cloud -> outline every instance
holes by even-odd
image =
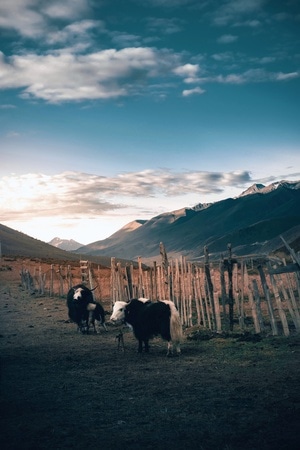
[[[299,72],[278,73],[268,72],[262,68],[245,71],[241,73],[232,73],[200,77],[200,68],[198,64],[180,64],[183,55],[177,54],[169,50],[163,50],[147,47],[129,47],[118,50],[112,48],[92,53],[84,54],[69,51],[66,49],[43,55],[32,53],[16,55],[6,58],[0,51],[0,70],[2,75],[0,79],[0,89],[21,89],[21,96],[25,99],[41,99],[51,103],[55,103],[101,99],[114,99],[153,90],[153,86],[158,84],[167,86],[175,75],[181,77],[186,84],[194,84],[214,82],[226,84],[234,84],[253,83],[269,81],[287,81],[299,77]],[[185,90],[183,95],[201,94],[205,91],[197,86],[195,89]],[[94,26],[94,23],[77,23],[78,29],[82,30]],[[222,54],[212,56],[216,60],[222,61]]]
[[[141,44],[141,37],[137,35],[131,34],[124,32],[113,32],[109,33],[113,44],[115,44],[119,47],[124,47],[122,48],[131,47],[139,47]]]
[[[91,174],[75,172],[65,172],[51,176],[43,174],[26,174],[18,176],[13,174],[2,178],[0,182],[0,205],[2,221],[16,220],[23,218],[27,220],[38,217],[51,217],[58,215],[68,218],[97,217],[104,215],[108,212],[129,207],[128,203],[135,203],[138,198],[180,197],[191,193],[204,194],[221,193],[226,187],[238,186],[243,187],[248,184],[251,179],[249,172],[245,171],[229,172],[225,173],[196,171],[176,172],[161,169],[122,173],[113,177],[108,177]]]
[[[300,77],[300,73],[298,72],[285,73],[281,72],[269,72],[264,69],[251,69],[240,73],[232,73],[225,75],[220,75],[203,78],[199,79],[203,83],[210,83],[215,82],[223,84],[235,84],[237,85],[249,83],[277,82],[286,81],[292,80]]]
[[[97,29],[97,32],[105,32],[105,26],[103,21],[97,20],[84,20],[80,21],[71,23],[73,24],[68,25],[60,30],[51,31],[47,33],[46,38],[46,42],[51,45],[64,44],[70,42],[74,43],[78,41],[82,43],[83,40],[88,42],[91,40],[90,33],[95,29]]]
[[[15,109],[16,107],[15,105],[9,104],[0,104],[0,109]]]
[[[10,131],[6,134],[6,138],[11,139],[19,138],[21,136],[20,133],[19,133],[15,131]]]
[[[276,80],[282,81],[294,79],[299,78],[300,74],[299,72],[284,73],[280,72],[275,76]]]
[[[238,40],[238,36],[233,35],[229,34],[225,34],[227,35],[223,35],[217,39],[217,42],[223,44],[228,44],[234,42]]]
[[[214,54],[210,57],[216,61],[224,63],[225,62],[229,62],[233,61],[234,57],[232,52],[224,52],[220,53]]]
[[[46,35],[51,31],[49,20],[54,19],[74,20],[81,17],[83,13],[89,11],[89,4],[88,0],[64,0],[63,2],[59,0],[49,2],[48,0],[1,0],[0,5],[0,27],[17,31],[22,36],[27,38],[36,39]]]
[[[199,65],[197,64],[187,64],[180,66],[176,67],[173,71],[175,74],[184,78],[184,82],[189,84],[192,83],[197,83],[199,80],[198,74],[200,70]]]
[[[50,4],[45,0],[43,3],[44,5],[42,9],[43,13],[52,18],[59,19],[75,19],[81,16],[85,12],[89,11],[89,0],[64,0],[63,2],[60,0],[52,0]],[[36,3],[41,3],[37,1]]]
[[[155,34],[160,33],[164,34],[169,35],[177,33],[181,31],[183,26],[183,21],[177,18],[162,18],[150,17],[146,19],[147,28],[150,32]]]
[[[186,97],[197,94],[202,94],[206,92],[205,90],[199,87],[196,87],[196,88],[188,90],[183,90],[182,94],[185,98]]]
[[[146,6],[159,7],[172,8],[176,7],[185,6],[195,2],[195,0],[135,0],[136,2],[140,4],[144,4]]]
[[[0,68],[3,74],[0,80],[0,89],[15,88],[23,88],[22,98],[39,98],[51,102],[75,101],[93,99],[104,99],[121,97],[145,87],[145,81],[160,75],[164,77],[171,74],[172,69],[178,64],[178,56],[168,51],[144,47],[135,47],[133,48],[125,48],[120,50],[110,49],[84,55],[78,55],[63,52],[45,55],[38,55],[33,53],[25,55],[16,55],[6,59],[0,52]]]
[[[266,1],[267,0],[230,0],[225,2],[217,9],[213,15],[213,21],[215,25],[222,26],[226,26],[231,23],[235,24],[235,22],[240,23],[242,18],[246,16],[251,15],[255,13],[255,20],[257,20],[257,13],[261,12],[262,8]],[[248,18],[247,26],[251,26]],[[252,23],[252,27],[253,26],[257,25]]]
[[[45,32],[45,17],[37,11],[32,8],[38,6],[39,2],[38,0],[16,0],[12,1],[8,0],[2,0],[0,4],[0,27],[15,30],[24,37],[35,38],[41,35]]]

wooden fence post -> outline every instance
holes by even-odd
[[[249,281],[247,268],[245,265],[245,282],[248,288],[248,295],[249,303],[251,310],[253,321],[256,333],[260,333],[261,331],[261,329],[258,317],[257,312],[255,305],[253,296],[252,287]]]
[[[216,327],[216,322],[215,309],[214,302],[213,289],[213,285],[211,279],[209,263],[208,249],[206,245],[204,248],[205,260],[205,280],[207,289],[207,293],[212,314],[210,315],[212,316],[213,328],[215,331]]]
[[[245,264],[243,260],[241,263],[241,283],[240,296],[241,294],[240,301],[240,318],[239,316],[240,326],[243,331],[245,326],[244,319],[244,305],[245,301],[244,290],[244,276]]]
[[[67,268],[67,272],[68,288],[70,289],[72,286],[72,276],[71,267],[69,264]]]
[[[139,299],[141,296],[142,298],[145,296],[144,287],[143,273],[142,266],[142,261],[141,257],[138,257],[138,268],[139,272],[138,279],[138,295]]]
[[[215,280],[214,269],[212,269],[212,273],[211,278],[212,276],[213,295],[214,308],[215,312],[216,325],[216,329],[217,333],[220,333],[222,329],[221,322],[220,310],[220,306],[218,292],[216,288],[216,284]]]
[[[294,303],[292,299],[296,300],[295,299],[293,291],[290,288],[289,282],[289,278],[287,276],[286,279],[288,284],[289,290],[290,296],[291,294],[291,300],[288,294],[288,292],[285,287],[282,279],[280,275],[277,275],[277,279],[279,280],[279,284],[284,300],[286,303],[291,317],[297,331],[298,333],[300,330],[300,318],[297,306],[295,310],[294,307]]]
[[[157,265],[155,260],[153,263],[153,298],[155,301],[158,300],[158,296],[157,281]]]
[[[261,311],[259,290],[258,287],[257,280],[254,278],[252,281],[254,295],[255,301],[255,306],[260,326],[261,331],[263,331],[265,330],[265,326],[264,325],[262,311]]]
[[[266,280],[266,278],[261,265],[257,266],[260,276],[262,285],[266,300],[270,317],[271,323],[272,332],[274,336],[278,335],[278,329],[273,310],[270,295],[269,289]]]
[[[161,241],[159,247],[162,260],[161,268],[162,286],[163,290],[162,294],[164,299],[169,299],[168,293],[169,289],[168,267],[169,266],[168,259],[164,244]]]
[[[51,264],[50,271],[50,282],[49,295],[51,298],[54,294],[54,266],[55,265]]]
[[[126,276],[128,288],[128,300],[133,298],[134,297],[133,290],[133,284],[131,271],[130,266],[127,262],[125,269]]]
[[[226,308],[226,304],[228,300],[227,297],[226,291],[225,272],[225,266],[223,257],[222,256],[219,267],[220,273],[221,294],[222,307],[223,311],[223,315],[226,326],[229,326],[228,319]]]
[[[62,267],[60,264],[58,271],[59,277],[59,281],[60,285],[59,283],[60,288],[59,291],[59,295],[62,297],[64,293],[63,284],[63,280]]]
[[[115,303],[116,301],[115,282],[115,273],[116,269],[115,264],[115,257],[112,257],[111,260],[111,279],[110,283],[111,287],[111,292],[112,306],[112,308]]]
[[[282,304],[278,288],[277,287],[276,282],[273,275],[269,274],[273,290],[276,303],[279,315],[283,327],[284,335],[288,337],[290,333],[288,324],[284,310]],[[270,263],[269,266],[270,268]]]
[[[233,309],[234,305],[233,290],[233,283],[232,279],[233,267],[232,257],[231,244],[228,244],[227,248],[228,250],[228,284],[229,282],[228,290],[228,294],[229,314],[229,323],[230,331],[233,331],[233,327],[234,323],[233,316],[234,311]]]

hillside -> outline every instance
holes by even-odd
[[[65,251],[39,240],[0,224],[0,239],[2,256],[7,257],[26,257],[35,258],[43,260],[64,261],[79,261],[81,259],[81,255]],[[98,256],[96,257],[89,257],[90,260],[104,266],[110,267],[110,258],[105,256]]]
[[[126,257],[135,260],[139,256],[146,258],[159,256],[159,243],[163,242],[169,255],[184,255],[191,260],[197,259],[203,255],[203,247],[207,245],[210,252],[218,255],[225,252],[228,242],[232,244],[233,251],[237,255],[272,253],[283,245],[279,234],[284,234],[290,243],[298,240],[300,233],[300,182],[281,182],[267,186],[259,185],[252,186],[236,198],[229,198],[212,204],[202,205],[192,208],[185,208],[172,212],[159,215],[147,221],[138,221],[130,223],[108,238],[79,248],[77,252],[90,255],[113,255],[122,258]]]

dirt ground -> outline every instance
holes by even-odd
[[[193,333],[186,329],[180,357],[166,358],[166,343],[157,338],[153,339],[150,354],[137,354],[137,341],[127,329],[123,329],[125,348],[118,348],[118,334],[120,329],[110,325],[107,332],[101,330],[99,334],[82,335],[77,333],[76,326],[68,321],[65,299],[29,295],[22,289],[17,275],[9,271],[0,271],[1,357],[1,423],[0,444],[2,450],[125,449],[131,450],[146,449],[167,450],[172,449],[257,450],[272,449],[291,450],[300,448],[299,411],[300,384],[299,369],[299,336],[258,338],[238,335],[212,337],[205,333]],[[110,307],[108,302],[104,306],[108,313]]]

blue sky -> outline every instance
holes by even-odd
[[[47,242],[57,236],[85,244],[106,238],[133,219],[148,219],[161,213],[200,203],[211,202],[238,195],[253,183],[268,184],[275,181],[300,179],[300,6],[298,0],[208,0],[204,1],[184,0],[0,0],[0,223]]]

